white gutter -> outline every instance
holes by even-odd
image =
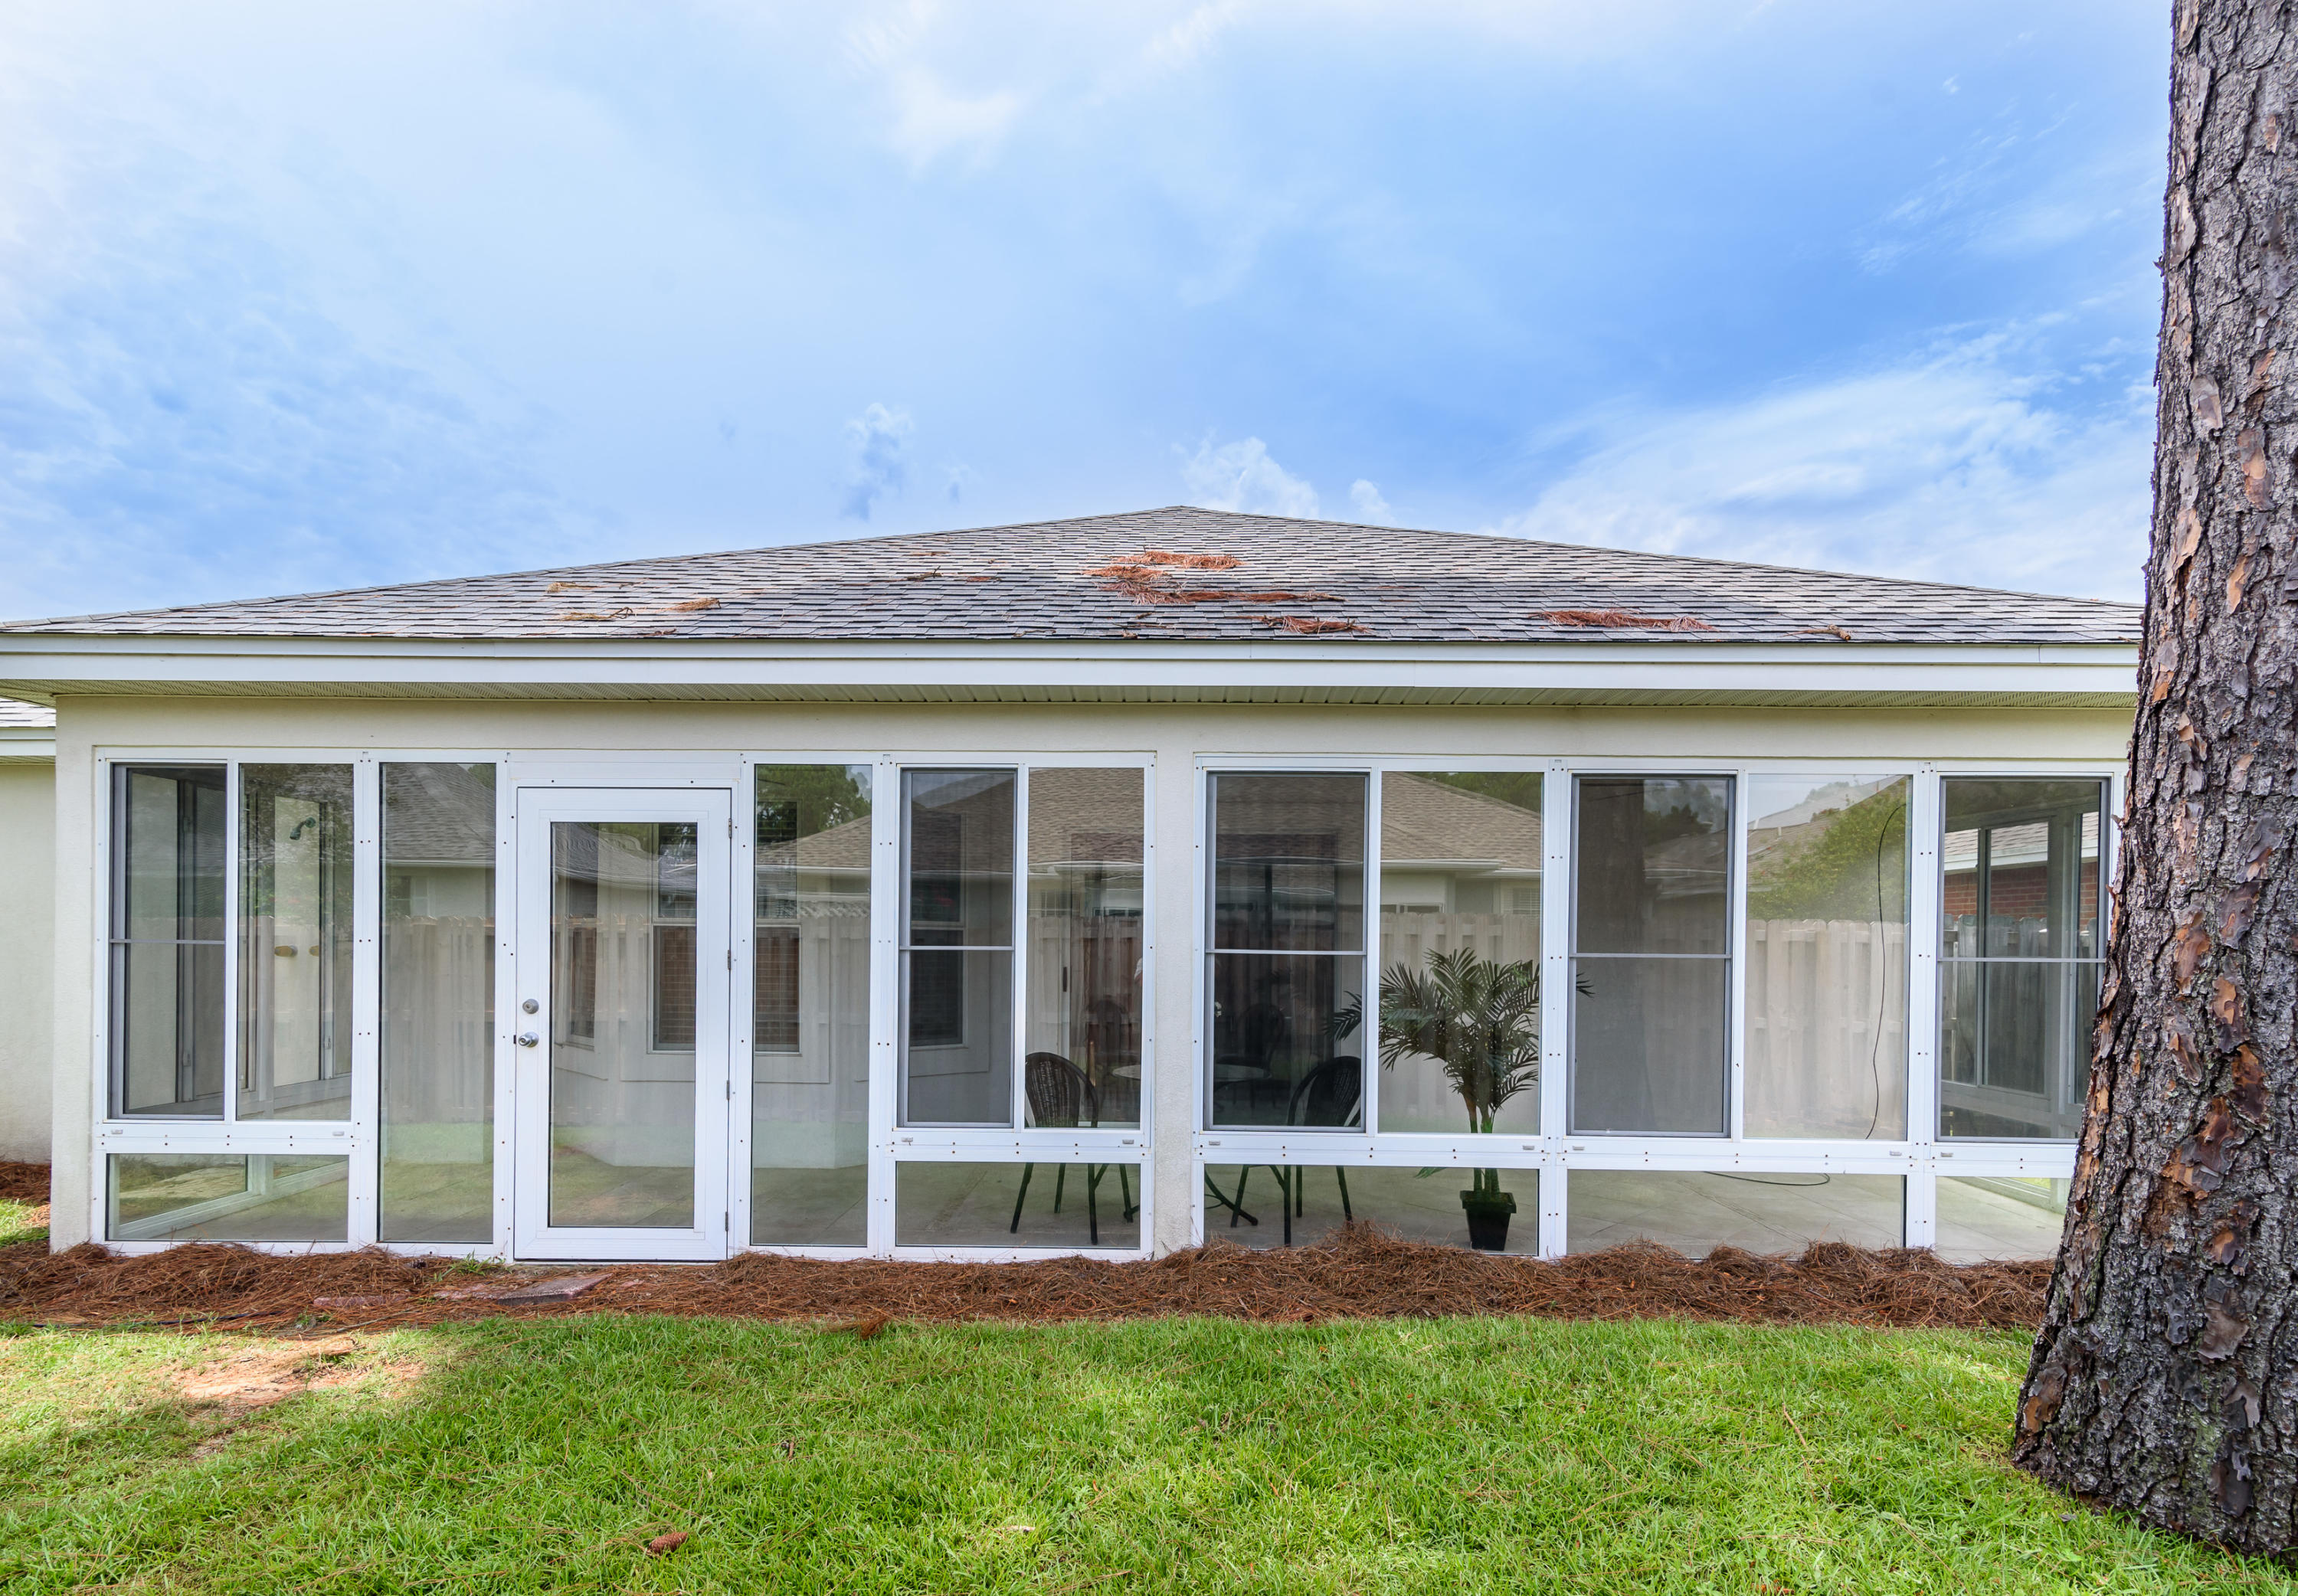
[[[954,641],[810,641],[699,639],[560,639],[205,638],[0,633],[0,694],[47,702],[60,695],[179,693],[265,696],[675,697],[1164,700],[1238,699],[1615,702],[2049,702],[2126,708],[2135,701],[2136,644],[2002,645],[1719,642],[1690,640],[1490,644],[1394,643],[1368,641],[1077,641],[1032,637]]]

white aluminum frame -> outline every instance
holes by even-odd
[[[1003,1261],[1054,1256],[1068,1249],[898,1245],[894,1204],[897,1165],[903,1162],[1061,1163],[1130,1164],[1138,1203],[1137,1245],[1091,1248],[1091,1256],[1118,1259],[1149,1257],[1154,1215],[1151,1161],[1155,1048],[1157,934],[1155,761],[1153,753],[1020,752],[1012,749],[904,751],[879,755],[872,846],[880,866],[872,872],[873,1147],[883,1151],[872,1170],[872,1254],[918,1261]],[[1038,1129],[1026,1126],[1024,1060],[1027,1050],[1029,777],[1037,769],[1136,769],[1141,771],[1144,829],[1141,1125],[1135,1129]],[[903,773],[909,770],[1013,770],[1016,773],[1011,1125],[1000,1127],[903,1126],[896,1119],[895,1087],[901,1053],[900,949],[906,887],[901,790]]]
[[[509,1257],[516,1169],[513,1072],[500,1065],[518,1018],[513,981],[516,800],[519,785],[712,786],[731,789],[735,816],[751,801],[756,765],[838,764],[873,767],[869,1220],[864,1247],[751,1247],[747,1244],[749,1071],[736,1067],[728,1112],[728,1250],[970,1260],[1047,1257],[1046,1249],[897,1247],[892,1187],[897,1162],[938,1161],[1134,1162],[1141,1205],[1141,1248],[1098,1250],[1096,1256],[1145,1256],[1153,1228],[1152,1164],[1158,928],[1156,790],[1153,755],[955,750],[637,753],[484,748],[105,745],[93,750],[95,927],[88,1065],[97,1089],[88,1234],[105,1240],[109,1155],[145,1152],[323,1154],[351,1160],[346,1242],[261,1244],[269,1253],[332,1252],[376,1244],[405,1253]],[[1531,1169],[1566,1178],[1539,1181],[1539,1251],[1556,1257],[1567,1247],[1569,1170],[1575,1168],[1892,1174],[1905,1178],[1905,1241],[1914,1246],[1935,1242],[1937,1177],[2070,1177],[2073,1143],[1938,1139],[1937,1083],[1939,779],[1946,776],[2084,776],[2107,783],[2100,843],[2104,916],[2117,889],[2117,839],[2127,791],[2123,768],[2103,759],[1659,758],[1204,755],[1196,756],[1189,1101],[1192,1128],[1206,1124],[1205,1002],[1209,772],[1364,772],[1368,782],[1367,885],[1377,889],[1379,775],[1390,770],[1541,770],[1543,773],[1543,1053],[1540,1135],[1480,1137],[1409,1135],[1368,1130],[1299,1133],[1192,1130],[1191,1237],[1204,1237],[1203,1163],[1285,1162]],[[1735,776],[1735,904],[1743,911],[1748,776],[1814,772],[1914,775],[1910,811],[1907,1136],[1896,1143],[1566,1136],[1572,778],[1583,773],[1723,773]],[[1143,1126],[1137,1131],[937,1130],[895,1127],[891,1090],[898,1047],[899,771],[906,767],[1137,767],[1145,771]],[[354,765],[354,1078],[346,1121],[112,1119],[109,1054],[112,767],[121,764],[215,765],[227,768],[225,1090],[237,1079],[238,766],[244,762]],[[490,1244],[376,1243],[376,1157],[379,1133],[380,765],[427,762],[493,765],[498,806],[495,1227]],[[740,1060],[749,1046],[750,917],[732,914],[730,1048]],[[1741,1128],[1745,913],[1734,912],[1731,1027],[1735,1131]],[[736,823],[728,886],[739,895],[750,881],[751,828]],[[108,1241],[128,1254],[159,1251],[176,1242]],[[1026,1021],[1016,1005],[1015,1054],[1026,1051]],[[1026,831],[1021,831],[1016,886],[1026,872]],[[1016,966],[1017,994],[1026,990],[1026,950]]]
[[[1569,1173],[1573,1169],[1732,1173],[1836,1173],[1902,1178],[1904,1245],[1926,1247],[1937,1242],[1936,1178],[1946,1177],[2070,1178],[2075,1143],[1944,1141],[1937,1136],[1940,779],[1944,776],[2098,778],[2107,784],[2101,824],[2102,917],[2115,887],[2116,836],[2124,795],[2124,772],[2101,761],[1794,757],[1724,758],[1286,756],[1202,755],[1195,760],[1197,864],[1193,915],[1192,1154],[1191,1241],[1208,1237],[1203,1171],[1209,1163],[1518,1169],[1538,1171],[1538,1255],[1556,1259],[1568,1251]],[[1381,776],[1389,771],[1538,770],[1543,772],[1542,1030],[1538,1135],[1436,1136],[1379,1132],[1368,1069],[1365,1130],[1209,1130],[1211,780],[1212,773],[1367,773],[1368,778],[1367,947],[1373,949],[1382,847],[1376,805]],[[1744,1136],[1748,785],[1754,776],[1810,774],[1911,778],[1909,810],[1906,1128],[1892,1139],[1749,1138]],[[1729,1048],[1727,1137],[1573,1134],[1568,1131],[1569,996],[1575,890],[1577,778],[1609,775],[1721,775],[1733,780],[1727,1034]]]
[[[508,1013],[512,1049],[497,1071],[516,1077],[514,1253],[523,1259],[710,1261],[729,1255],[732,1233],[728,1123],[737,1056],[732,1038],[733,795],[723,786],[649,787],[608,780],[591,786],[571,773],[549,785],[521,784],[515,819],[518,878],[512,896],[513,988],[521,999]],[[693,1225],[682,1228],[554,1227],[548,1221],[554,999],[550,956],[551,906],[550,830],[558,823],[666,823],[697,824]],[[529,1028],[541,1039],[531,1047],[517,1040]],[[538,1003],[535,1014],[523,1013],[526,1001]]]

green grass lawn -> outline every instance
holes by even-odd
[[[48,1232],[45,1220],[35,1225],[32,1216],[45,1211],[44,1207],[37,1208],[32,1204],[0,1197],[0,1245],[19,1242],[46,1239]]]
[[[766,1323],[602,1318],[484,1321],[370,1337],[310,1367],[328,1386],[239,1416],[184,1395],[185,1380],[234,1357],[296,1358],[311,1349],[257,1338],[134,1331],[27,1331],[0,1336],[0,1592],[92,1588],[280,1592],[637,1590],[707,1592],[1464,1591],[2009,1592],[2294,1589],[2283,1573],[2073,1509],[2002,1461],[2024,1336],[1489,1320],[1255,1325],[1205,1320],[1038,1327],[896,1326],[873,1339]],[[650,1559],[642,1543],[670,1528],[693,1533],[682,1550]]]

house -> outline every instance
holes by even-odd
[[[54,1240],[145,1249],[197,1237],[543,1259],[714,1259],[745,1247],[921,1257],[1153,1253],[1215,1235],[1275,1247],[1364,1218],[1421,1238],[1550,1255],[1635,1238],[1778,1252],[1822,1237],[1993,1257],[2054,1247],[2078,1125],[2140,627],[2134,607],[1547,543],[1171,509],[1021,526],[846,541],[0,627],[0,692],[55,707]],[[1476,990],[1484,1051],[1405,1026],[1408,984]]]
[[[0,985],[0,1161],[46,1162],[50,1137],[54,942],[54,711],[46,707],[0,699],[0,832],[11,844],[0,859],[0,968],[7,976]]]

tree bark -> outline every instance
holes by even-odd
[[[2294,467],[2292,246],[2298,231],[2298,21],[2290,0],[2176,0],[2151,558],[2127,820],[2087,1105],[2058,1268],[2017,1412],[2014,1460],[2048,1482],[2153,1524],[2244,1550],[2281,1554],[2298,1542],[2298,1332],[2292,1289],[2298,1266],[2298,886],[2288,864],[2298,838],[2298,566],[2291,513]]]

